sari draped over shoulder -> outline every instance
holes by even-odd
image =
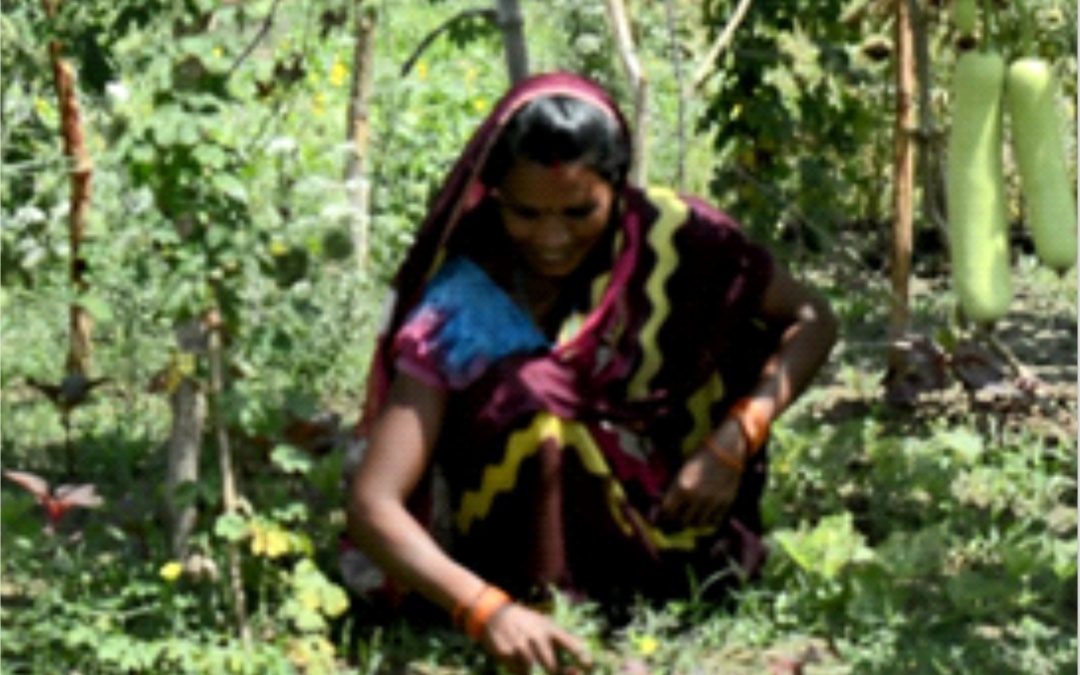
[[[553,586],[599,599],[685,595],[690,577],[719,588],[757,571],[764,559],[759,503],[766,479],[767,452],[760,452],[748,465],[734,505],[719,527],[685,527],[659,519],[659,501],[684,461],[719,424],[730,404],[752,387],[777,340],[754,316],[774,267],[769,252],[749,240],[731,218],[701,201],[661,188],[624,188],[609,256],[583,282],[583,301],[566,319],[555,341],[543,335],[523,308],[476,264],[447,246],[450,233],[484,201],[477,173],[502,124],[520,105],[540,94],[556,92],[591,99],[625,121],[601,89],[575,76],[556,74],[532,78],[510,92],[474,137],[446,183],[395,281],[395,301],[377,346],[359,433],[363,434],[380,409],[393,373],[402,372],[449,391],[448,406],[434,461],[449,490],[450,554],[480,575],[521,598]],[[412,501],[419,518],[427,518],[423,493]]]

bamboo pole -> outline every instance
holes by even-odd
[[[907,333],[909,326],[909,287],[912,251],[915,149],[912,136],[916,121],[913,103],[916,93],[916,78],[914,52],[914,38],[911,12],[907,0],[895,0],[896,86],[894,141],[894,219],[892,229],[891,283],[890,342],[894,343]],[[902,370],[904,352],[894,348],[889,353],[889,366]]]

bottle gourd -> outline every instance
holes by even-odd
[[[998,53],[970,51],[960,55],[954,72],[952,124],[948,140],[947,178],[948,226],[953,285],[964,315],[977,322],[989,322],[1004,316],[1012,299],[1012,288],[1002,156],[1002,96],[1005,74],[1004,60]]]
[[[1064,139],[1055,108],[1056,80],[1048,62],[1040,58],[1028,57],[1015,60],[1007,71],[1005,94],[1025,211],[1026,223],[1031,233],[1037,256],[1041,262],[1059,272],[1064,272],[1074,265],[1077,259],[1077,206],[1067,174],[1064,153]]]

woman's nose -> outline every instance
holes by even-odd
[[[546,248],[563,246],[569,242],[570,238],[570,232],[561,218],[556,215],[547,215],[541,219],[536,228],[532,240],[535,245]]]

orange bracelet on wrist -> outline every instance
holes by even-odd
[[[513,601],[503,590],[491,585],[485,585],[473,601],[467,605],[459,604],[455,606],[452,616],[455,625],[463,626],[467,635],[475,641],[480,641],[484,628],[493,616],[501,609]]]
[[[770,420],[760,406],[755,404],[755,400],[749,397],[745,397],[735,402],[729,410],[728,415],[737,421],[747,443],[748,448],[747,457],[751,457],[758,452],[765,442],[769,433]]]
[[[720,461],[736,471],[741,473],[745,468],[744,460],[722,447],[716,439],[714,434],[710,433],[706,438],[705,445]]]

